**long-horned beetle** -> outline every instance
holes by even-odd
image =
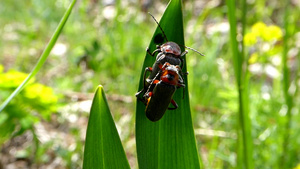
[[[146,110],[145,110],[147,118],[152,121],[154,122],[160,120],[166,111],[167,109],[172,110],[177,109],[178,105],[177,104],[172,98],[177,88],[184,87],[185,87],[185,85],[181,76],[180,75],[181,68],[177,65],[178,66],[171,65],[170,63],[166,62],[161,68],[161,70],[157,73],[156,77],[160,77],[159,80],[153,80],[144,96],[145,98]],[[169,107],[170,102],[173,106],[174,107]]]
[[[172,98],[177,88],[185,86],[183,79],[183,75],[182,70],[184,64],[183,57],[185,55],[189,52],[187,51],[181,52],[181,46],[194,51],[203,56],[204,55],[196,50],[186,46],[182,45],[178,45],[177,43],[169,41],[168,40],[162,28],[153,15],[149,13],[159,27],[162,33],[164,38],[167,42],[161,45],[157,45],[157,49],[152,52],[147,48],[147,53],[154,57],[157,52],[157,54],[155,62],[152,67],[146,67],[144,74],[144,85],[142,90],[136,93],[136,97],[140,100],[145,103],[146,107],[146,115],[150,121],[156,121],[161,119],[167,109],[176,109],[178,106]],[[174,107],[172,108],[167,108],[171,102]],[[146,79],[147,72],[150,72],[150,74]],[[143,94],[142,99],[138,96]],[[168,81],[165,77],[170,77]]]
[[[158,65],[162,65],[167,62],[168,62],[172,65],[180,65],[181,69],[183,69],[183,61],[182,57],[188,53],[187,49],[183,52],[181,52],[181,50],[180,46],[176,43],[168,40],[166,36],[166,35],[158,22],[155,18],[150,12],[149,14],[154,20],[157,24],[162,32],[164,38],[167,42],[161,45],[157,45],[157,49],[152,52],[151,53],[148,47],[147,49],[147,53],[152,56],[154,57],[157,52],[156,60],[151,69],[150,70],[148,66],[147,69],[146,67],[144,76],[145,76],[147,72],[151,72],[149,76],[144,83],[144,88],[135,95],[138,96],[146,91],[150,83],[156,75],[160,69]],[[203,54],[192,48],[181,45],[182,46],[186,48],[194,51],[203,56],[205,56]]]

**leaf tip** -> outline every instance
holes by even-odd
[[[96,89],[95,93],[104,93],[104,90],[102,85],[98,85]]]
[[[98,85],[97,88],[97,90],[103,90],[103,86],[102,85]]]

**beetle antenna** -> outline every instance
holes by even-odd
[[[179,45],[184,47],[197,53],[201,55],[202,56],[206,56],[195,49],[193,49],[193,48],[182,45],[179,44]]]
[[[159,27],[163,34],[165,39],[166,39],[167,42],[169,42],[165,33],[160,25],[153,15],[149,12],[147,13],[152,17]],[[179,45],[193,51],[201,55],[202,56],[203,56],[205,55],[201,53],[195,49],[194,49],[190,47],[185,46],[180,44],[177,45]]]
[[[153,15],[149,12],[147,13],[152,17],[159,27],[163,34],[165,39],[166,39],[167,43],[168,41],[168,40],[165,33],[160,25]]]

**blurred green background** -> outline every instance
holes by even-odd
[[[76,5],[63,31],[46,63],[36,77],[8,106],[0,115],[0,167],[42,168],[46,167],[59,168],[82,168],[83,148],[89,109],[94,91],[99,84],[103,85],[127,156],[132,168],[137,168],[135,141],[135,108],[136,100],[134,94],[137,92],[139,77],[147,47],[157,25],[147,13],[149,11],[159,20],[168,2],[151,0],[125,0],[121,1],[105,0],[78,0]],[[292,118],[287,118],[287,107],[285,103],[282,82],[283,65],[282,61],[284,28],[284,2],[268,0],[250,0],[247,5],[248,11],[246,37],[236,36],[245,41],[249,75],[249,103],[253,143],[253,161],[255,168],[281,168],[279,161],[282,155],[286,155],[289,168],[300,167],[300,144],[299,85],[299,75],[300,21],[300,2],[296,0],[290,2],[289,17],[291,36],[288,42],[288,67],[290,71],[289,91],[295,103],[291,113]],[[187,63],[190,98],[193,120],[198,147],[204,168],[234,168],[236,164],[236,130],[238,114],[238,96],[234,74],[229,37],[229,26],[225,1],[219,0],[184,0],[183,4],[184,24],[186,45],[204,53],[204,57],[190,50],[187,56]],[[34,66],[70,2],[66,0],[45,1],[33,0],[1,0],[0,5],[0,101],[1,104],[25,78]],[[285,125],[290,124],[289,143],[284,151]],[[237,15],[242,12],[237,8]]]

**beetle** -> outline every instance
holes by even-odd
[[[148,47],[146,51],[149,55],[154,57],[157,52],[157,54],[156,59],[152,67],[146,67],[144,74],[145,77],[148,71],[150,73],[149,77],[145,80],[144,81],[144,86],[142,90],[136,93],[136,97],[140,98],[139,97],[139,95],[145,92],[148,88],[150,84],[153,80],[158,80],[154,78],[160,70],[160,65],[165,65],[163,64],[167,62],[173,65],[180,65],[180,68],[183,69],[184,62],[182,57],[188,53],[187,49],[183,52],[181,52],[181,50],[180,46],[176,43],[168,40],[162,28],[155,18],[151,13],[148,14],[152,17],[159,27],[164,37],[167,42],[161,45],[157,45],[157,49],[152,52],[151,53]],[[203,56],[203,54],[192,48],[184,46],[186,48],[194,51],[198,53]],[[180,70],[180,75],[183,76],[182,72]]]
[[[177,103],[172,99],[174,94],[177,89],[181,87],[185,87],[185,85],[183,79],[180,74],[181,70],[180,66],[178,65],[171,65],[170,63],[166,62],[161,68],[159,72],[158,72],[156,76],[161,78],[159,78],[159,80],[155,77],[150,84],[147,91],[144,95],[145,101],[146,107],[145,111],[147,118],[153,122],[160,120],[163,116],[167,109],[172,110],[177,109],[178,107]],[[169,107],[170,103],[174,106],[173,107]]]
[[[156,59],[152,67],[146,67],[144,73],[144,77],[146,76],[147,72],[150,72],[150,74],[144,81],[143,89],[137,93],[136,94],[137,97],[146,90],[147,90],[150,84],[153,80],[158,80],[155,78],[157,75],[157,74],[160,70],[160,66],[166,63],[167,62],[172,65],[182,65],[183,61],[182,56],[183,56],[188,52],[186,51],[182,53],[181,54],[181,50],[179,46],[174,42],[168,42],[160,46],[157,46],[157,49],[151,53],[148,48],[146,52],[152,56],[155,56],[155,53],[159,52],[158,53]],[[181,70],[180,73],[182,75]]]

